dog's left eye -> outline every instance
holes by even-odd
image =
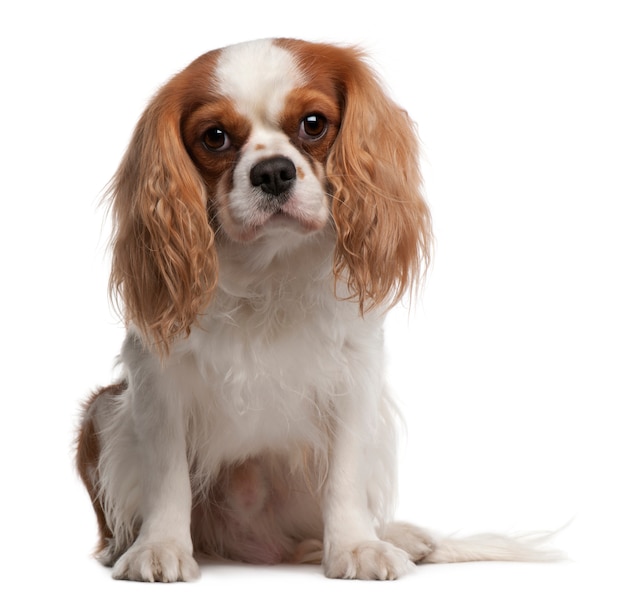
[[[302,139],[311,141],[319,139],[326,133],[328,125],[327,119],[322,114],[311,114],[304,117],[301,121],[299,135]]]
[[[231,144],[230,139],[226,132],[219,127],[215,126],[208,129],[204,134],[202,141],[203,147],[209,151],[216,152],[224,151],[229,148]]]

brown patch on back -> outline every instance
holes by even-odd
[[[117,396],[126,390],[128,384],[124,381],[118,384],[102,388],[93,393],[83,406],[83,416],[77,439],[76,462],[78,472],[89,494],[97,519],[99,531],[99,543],[97,551],[103,550],[106,546],[108,540],[112,537],[112,533],[106,521],[99,491],[98,466],[101,448],[93,417],[97,402],[106,396]]]

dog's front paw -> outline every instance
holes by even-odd
[[[151,543],[136,542],[126,553],[122,555],[113,567],[113,578],[136,581],[159,582],[189,581],[199,577],[199,568],[191,553],[183,548],[178,544],[173,542]]]
[[[325,555],[323,563],[325,576],[333,578],[381,580],[392,580],[397,578],[410,570],[414,567],[408,554],[403,550],[387,542],[377,540],[364,542],[352,547],[330,548]]]

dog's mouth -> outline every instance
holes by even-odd
[[[241,227],[238,232],[235,239],[241,242],[251,242],[266,234],[297,233],[295,234],[307,235],[322,230],[327,223],[327,219],[319,217],[315,218],[307,215],[297,214],[293,214],[282,209],[268,215],[251,225]]]
[[[322,229],[326,225],[328,218],[328,211],[325,206],[321,206],[317,213],[313,213],[298,206],[297,202],[289,202],[273,213],[267,221],[265,226],[271,226],[297,228],[306,233],[315,232]]]
[[[310,203],[299,201],[296,195],[280,205],[275,204],[270,210],[266,204],[261,209],[252,210],[246,214],[244,218],[239,218],[227,208],[221,210],[219,216],[222,231],[233,241],[244,243],[250,243],[263,236],[270,235],[295,233],[301,235],[307,235],[322,230],[329,222],[329,209],[324,203],[318,203],[315,210]]]

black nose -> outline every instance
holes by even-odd
[[[296,170],[295,166],[291,160],[285,157],[278,156],[262,160],[253,167],[250,172],[250,179],[251,183],[254,187],[258,187],[267,194],[277,197],[282,196],[286,197],[294,182],[296,177]]]

